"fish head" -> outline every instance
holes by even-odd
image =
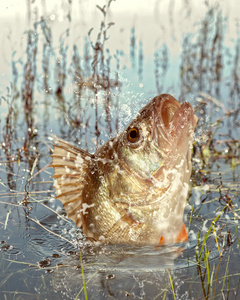
[[[112,159],[104,173],[108,176],[110,192],[110,200],[119,211],[125,222],[117,224],[124,227],[127,219],[132,229],[129,238],[134,243],[155,243],[159,238],[162,244],[164,236],[164,244],[169,244],[181,240],[187,239],[187,231],[182,219],[186,203],[191,172],[191,153],[194,130],[197,120],[191,105],[186,102],[180,104],[172,95],[164,94],[156,97],[143,108],[121,134],[110,142],[105,145],[104,158],[111,152]],[[119,239],[111,229],[108,234],[109,239],[115,241]]]
[[[197,119],[193,112],[192,106],[186,102],[181,104],[171,95],[164,94],[156,97],[142,109],[117,139],[115,143],[116,152],[121,166],[141,180],[154,181],[163,179],[164,171],[174,168],[177,165],[185,162],[184,174],[182,177],[184,182],[188,182],[191,171],[191,150],[193,138],[194,126],[196,125]]]

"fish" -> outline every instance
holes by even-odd
[[[59,138],[56,139],[52,156],[52,165],[54,169],[55,187],[58,199],[62,202],[68,217],[74,221],[77,227],[81,228],[83,233],[87,240],[107,244],[119,244],[164,246],[188,241],[187,229],[183,221],[184,210],[187,202],[189,183],[192,167],[191,158],[194,130],[198,119],[194,114],[191,104],[187,102],[180,103],[172,96],[168,94],[162,94],[155,97],[141,109],[126,128],[119,134],[112,138],[100,147],[92,154],[78,148]]]

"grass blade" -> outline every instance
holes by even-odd
[[[86,287],[84,273],[82,259],[81,249],[79,252],[80,254],[80,260],[82,275],[83,287],[84,291],[85,299],[86,300],[88,299]]]
[[[169,277],[172,289],[173,292],[174,300],[176,300],[174,288],[173,283],[169,269],[168,271],[167,269]]]

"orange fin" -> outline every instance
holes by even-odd
[[[163,246],[165,242],[165,240],[163,236],[161,236],[159,240],[158,246]]]
[[[183,223],[180,231],[176,238],[176,242],[178,243],[183,242],[187,242],[188,240],[188,235],[186,227],[184,223]]]
[[[56,143],[57,141],[58,145],[54,145],[54,149],[52,157],[52,165],[49,167],[53,167],[55,172],[53,176],[55,179],[55,186],[57,194],[57,198],[62,202],[65,209],[68,217],[74,221],[78,227],[82,226],[81,214],[82,208],[82,191],[84,186],[85,180],[85,175],[89,165],[89,162],[94,156],[85,151],[77,148],[62,140],[57,138]]]

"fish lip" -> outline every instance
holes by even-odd
[[[175,142],[172,140],[178,139],[184,130],[187,131],[193,130],[197,122],[197,118],[194,114],[191,104],[187,102],[180,103],[172,96],[167,94],[163,94],[154,98],[155,101],[153,103],[154,107],[153,112],[153,129],[152,138],[158,145],[162,144],[162,138],[168,147]],[[182,127],[182,129],[179,128]]]
[[[164,127],[168,127],[168,126],[172,119],[174,115],[177,110],[181,105],[174,97],[168,94],[163,94],[156,97],[155,96],[154,107],[154,113],[160,117],[160,120],[163,125],[164,123]]]
[[[190,173],[191,167],[190,156],[193,136],[194,128],[197,122],[197,118],[194,114],[191,104],[187,102],[180,104],[173,96],[166,94],[156,96],[155,98],[153,110],[153,128],[152,139],[156,146],[161,149],[165,156],[164,162],[165,168],[170,169],[174,168],[183,160],[188,163],[184,166],[186,167],[186,172]],[[163,169],[160,167],[154,175],[155,178],[162,176]]]
[[[166,94],[162,94],[157,96],[153,99],[153,111],[152,115],[153,121],[153,125],[152,140],[153,140],[159,145],[163,142],[163,140],[166,145],[166,147],[170,146],[171,143],[169,133],[169,127],[172,119],[175,113],[180,106],[180,104],[175,98],[170,95]]]
[[[176,141],[180,142],[183,140],[185,141],[185,145],[191,138],[192,140],[195,121],[193,110],[191,104],[187,102],[184,102],[178,109],[175,113],[171,121],[170,128],[170,134],[173,139],[175,145]]]

